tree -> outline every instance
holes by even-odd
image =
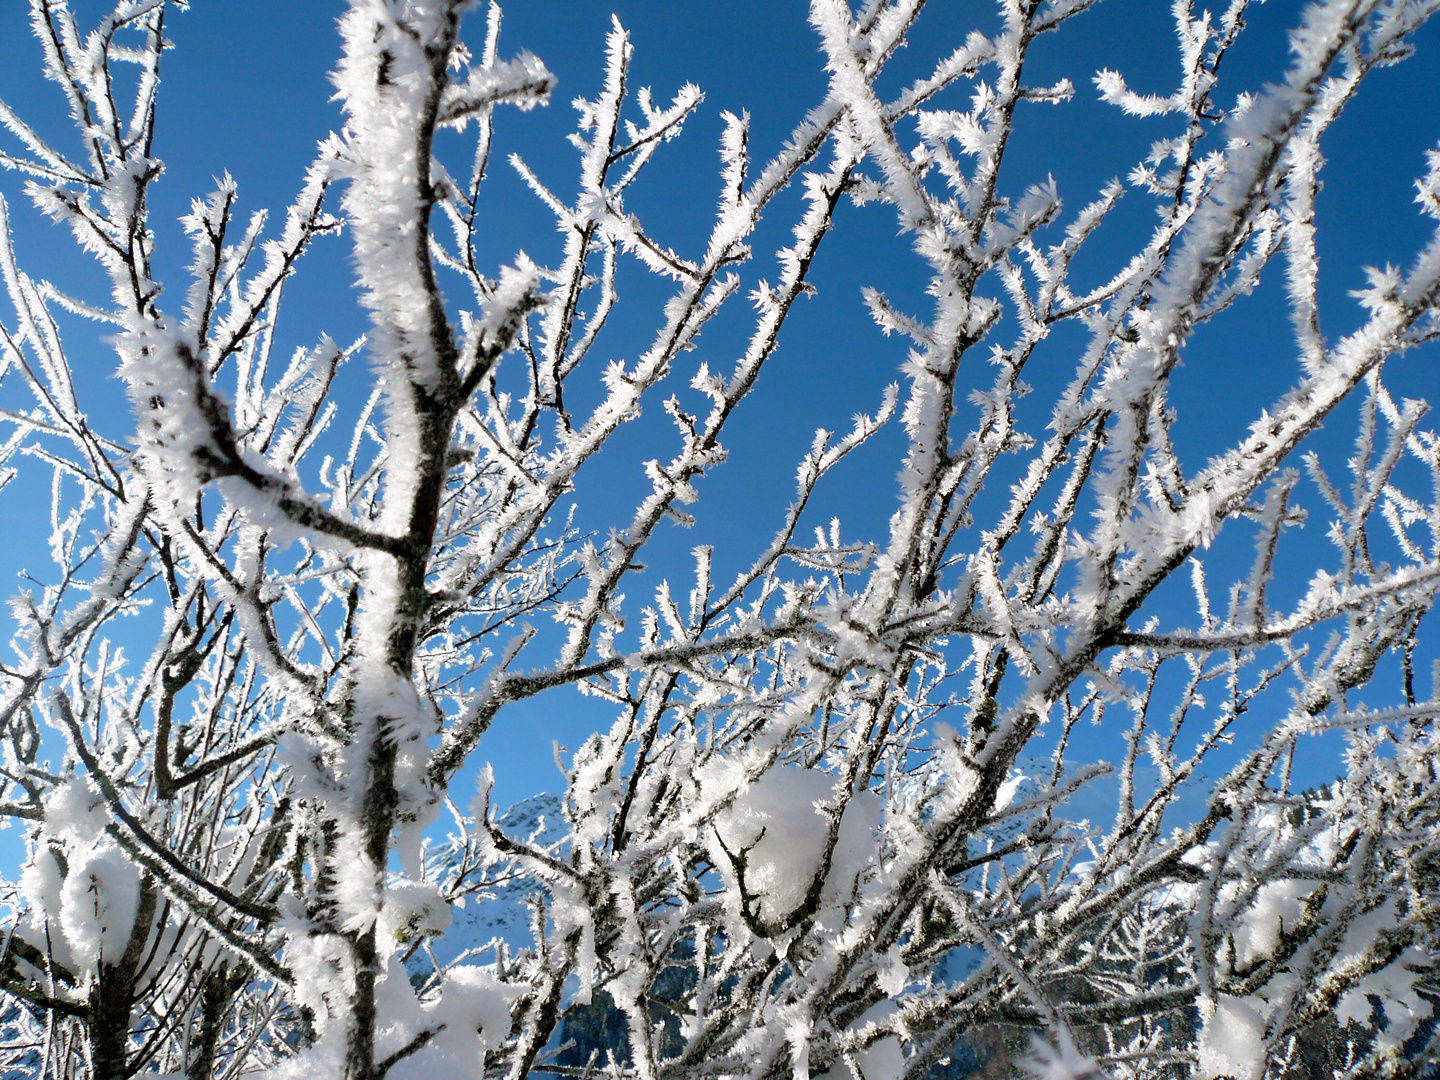
[[[1440,820],[1435,698],[1413,676],[1440,578],[1440,444],[1420,402],[1392,396],[1384,375],[1440,334],[1440,239],[1405,270],[1372,270],[1359,329],[1339,337],[1322,331],[1315,214],[1324,135],[1374,69],[1401,61],[1438,0],[1322,0],[1305,9],[1280,81],[1226,106],[1216,87],[1250,4],[1231,0],[1217,17],[1173,5],[1183,71],[1172,95],[1141,96],[1110,70],[1095,78],[1102,97],[1127,112],[1173,118],[1150,158],[1074,213],[1045,181],[1012,198],[1000,167],[1025,102],[1062,102],[1074,88],[1026,81],[1031,44],[1082,17],[1095,0],[1004,0],[997,31],[971,34],[926,77],[895,90],[880,80],[920,19],[921,0],[812,0],[829,88],[771,160],[753,169],[745,116],[725,115],[720,203],[702,249],[678,253],[625,209],[626,190],[702,101],[688,84],[663,108],[626,82],[632,49],[616,22],[601,95],[580,105],[580,188],[568,203],[517,162],[565,237],[558,264],[483,265],[484,187],[496,117],[547,101],[554,78],[533,55],[501,60],[497,9],[473,53],[461,41],[464,0],[354,0],[341,25],[344,131],[323,143],[278,236],[239,220],[229,180],[192,208],[192,281],[177,307],[155,281],[148,203],[166,22],[178,0],[124,0],[87,32],[66,0],[30,0],[31,24],[80,136],[72,154],[7,105],[4,163],[110,278],[109,299],[82,300],[21,270],[0,204],[0,267],[12,309],[0,325],[0,371],[34,400],[6,412],[5,463],[52,470],[54,579],[15,601],[17,661],[3,669],[4,810],[29,830],[1,965],[11,1074],[42,1077],[567,1075],[900,1077],[926,1075],[981,1030],[1039,1037],[1026,1068],[1047,1077],[1417,1075],[1434,1053]],[[864,294],[878,327],[914,344],[898,385],[842,439],[819,431],[773,539],[732,583],[711,581],[712,550],[696,548],[693,586],[661,582],[629,629],[624,592],[666,519],[684,524],[700,478],[724,463],[726,423],[749,403],[843,203],[891,210],[929,277],[929,300]],[[1238,444],[1198,468],[1173,447],[1175,368],[1199,329],[1229,312],[1274,262],[1287,281],[1297,374]],[[567,686],[613,702],[616,718],[564,761],[563,822],[517,833],[452,781],[510,705]],[[347,348],[320,334],[286,364],[271,361],[283,286],[314,242],[347,237],[371,333]],[[828,473],[890,422],[903,428],[897,509],[880,535],[852,540],[839,524],[803,541],[807,504]],[[644,466],[652,490],[606,537],[581,532],[570,512],[595,491],[594,458],[642,405],[664,394],[674,447]],[[135,428],[90,420],[59,329],[73,315],[106,326]],[[674,291],[651,338],[597,371],[594,359],[630,256]],[[503,888],[530,896],[532,941],[445,948],[453,904]],[[1159,212],[1149,236],[1090,284],[1071,267],[1127,190]],[[1126,732],[1112,820],[1090,823],[1068,804],[1108,770],[1084,758],[1079,731],[1090,721]],[[774,284],[745,280],[759,223],[793,186],[803,201]],[[1070,324],[1080,344],[1035,430],[1022,417],[1023,380]],[[749,342],[727,372],[687,362],[703,327],[750,301]],[[1344,731],[1349,749],[1333,786],[1294,791],[1292,760],[1321,731]],[[1305,451],[1351,400],[1360,423],[1346,484]],[[575,1059],[565,1035],[606,1002],[624,1028]],[[1164,818],[1204,767],[1220,769],[1197,820]],[[1238,534],[1254,555],[1243,573],[1205,568],[1206,550]],[[1307,510],[1321,514],[1331,550],[1289,549]],[[1417,186],[1422,211],[1440,218],[1440,151]],[[446,168],[443,129],[469,132],[466,173]],[[372,381],[347,440],[325,430]],[[1171,580],[1191,583],[1189,611],[1164,598]]]

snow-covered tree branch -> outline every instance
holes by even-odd
[[[224,177],[192,203],[188,281],[160,281],[152,206],[165,53],[181,0],[123,0],[91,26],[69,0],[29,0],[30,24],[57,100],[0,103],[9,203],[0,198],[0,484],[49,474],[49,571],[13,600],[13,655],[0,670],[0,809],[23,828],[0,959],[5,1077],[387,1078],[577,1076],[869,1079],[965,1076],[960,1059],[984,1046],[994,1069],[1057,1078],[1419,1076],[1440,1050],[1440,696],[1427,620],[1440,590],[1440,441],[1424,402],[1395,394],[1388,372],[1432,361],[1440,324],[1440,233],[1404,268],[1373,268],[1335,335],[1318,258],[1325,137],[1376,70],[1404,61],[1440,0],[1317,0],[1298,11],[1288,63],[1255,95],[1224,89],[1252,2],[1229,0],[1218,15],[1172,4],[1179,63],[1172,93],[1142,94],[1113,69],[1037,83],[1032,52],[1093,16],[1099,0],[1015,0],[897,90],[902,50],[929,34],[923,0],[811,0],[825,86],[780,146],[758,146],[747,115],[724,114],[714,205],[689,184],[701,242],[673,242],[626,203],[705,101],[688,83],[666,105],[632,84],[633,44],[617,19],[603,47],[603,85],[578,105],[578,187],[562,194],[522,157],[492,163],[497,127],[552,99],[555,75],[466,0],[351,0],[333,78],[345,126],[320,145],[277,229]],[[864,264],[846,271],[880,331],[910,343],[899,377],[842,436],[820,430],[795,468],[796,494],[725,580],[703,542],[682,574],[647,565],[668,525],[691,526],[735,425],[767,392],[762,373],[795,324],[831,235],[859,215],[895,215],[896,247],[928,280],[910,296],[878,289]],[[1285,279],[1292,378],[1232,445],[1197,461],[1173,437],[1188,404],[1177,371],[1208,324],[1231,317],[1264,274]],[[1030,116],[1088,92],[1166,134],[1100,190],[1069,191],[1006,160]],[[492,807],[485,737],[527,702],[581,692],[609,703],[614,723],[558,757],[566,785],[541,814]],[[344,346],[282,296],[314,245],[348,243],[368,333]],[[77,257],[104,272],[108,297],[30,277],[12,225],[17,193],[72,234]],[[888,523],[868,536],[812,512],[838,469],[898,445]],[[558,229],[495,261],[488,173],[512,166]],[[98,411],[76,358],[79,319],[99,323],[132,411]],[[626,274],[668,291],[643,337],[613,324]],[[1326,787],[1302,789],[1295,760],[1337,731],[1346,742]],[[1096,245],[1125,199],[1156,211],[1134,247]],[[671,425],[636,461],[618,434],[645,407]],[[745,330],[727,360],[691,356],[715,319]],[[1420,213],[1440,222],[1440,149],[1417,182]],[[1316,448],[1353,421],[1346,477]],[[639,502],[618,507],[606,471],[644,476]],[[1092,725],[1123,747],[1113,763],[1086,749]],[[308,344],[275,357],[281,313]],[[76,138],[43,136],[61,98]]]

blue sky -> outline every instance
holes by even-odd
[[[683,138],[664,147],[628,203],[661,240],[685,253],[703,240],[718,189],[719,112],[750,110],[754,154],[766,158],[825,89],[819,49],[800,2],[532,2],[507,9],[500,53],[531,49],[559,76],[555,102],[545,111],[501,114],[488,190],[493,224],[483,256],[496,268],[523,248],[541,263],[556,259],[561,237],[503,158],[515,149],[562,194],[576,176],[576,155],[562,140],[574,125],[569,100],[598,90],[610,13],[617,13],[635,41],[632,86],[650,85],[663,102],[685,81],[697,82],[708,96]],[[167,165],[152,200],[159,243],[158,274],[178,307],[189,251],[175,218],[225,170],[238,180],[242,211],[270,205],[279,217],[321,138],[341,121],[326,74],[338,55],[337,0],[198,0],[166,27],[177,47],[165,65],[156,153]],[[924,311],[923,276],[887,210],[844,209],[813,276],[820,292],[794,315],[754,402],[730,431],[731,462],[702,483],[695,530],[666,529],[648,563],[688,583],[688,550],[697,543],[715,544],[719,580],[765,543],[793,493],[794,468],[817,426],[843,430],[856,410],[874,410],[882,387],[896,378],[905,345],[880,336],[860,302],[861,285],[878,285],[903,307]],[[1414,179],[1440,135],[1440,25],[1420,35],[1418,56],[1373,78],[1324,145],[1331,163],[1320,202],[1322,278],[1331,338],[1355,326],[1359,311],[1347,292],[1363,284],[1362,264],[1408,263],[1426,235],[1412,201]],[[1100,67],[1118,68],[1139,92],[1167,93],[1179,72],[1168,4],[1158,0],[1109,0],[1036,48],[1035,84],[1069,76],[1078,92],[1067,105],[1025,105],[1001,186],[1013,195],[1053,174],[1069,210],[1090,201],[1107,179],[1124,175],[1173,121],[1129,119],[1099,102],[1090,78]],[[1298,371],[1284,315],[1282,277],[1277,267],[1234,314],[1196,336],[1175,383],[1179,447],[1191,471],[1238,436]],[[501,803],[555,786],[550,739],[574,746],[607,711],[553,695],[504,713],[480,753],[495,761]],[[317,246],[287,289],[282,352],[326,333],[345,342],[363,333],[364,319],[353,298],[348,243],[342,239]],[[841,514],[847,537],[876,536],[894,506],[898,430],[890,430],[854,459],[821,491],[812,521]],[[44,132],[65,130],[61,97],[38,77],[38,52],[17,2],[0,12],[0,95]],[[637,461],[669,450],[659,409],[653,408],[602,458],[603,497],[582,508],[581,525],[597,529],[624,520],[646,486]],[[14,174],[0,174],[25,269],[74,291],[103,296],[99,270],[79,265],[67,235],[30,211]],[[1221,102],[1276,77],[1286,62],[1285,30],[1301,12],[1296,0],[1270,0],[1253,11],[1250,29],[1228,60]],[[0,591],[10,592],[18,568],[42,566],[47,479],[0,491]],[[990,0],[933,0],[887,84],[897,86],[997,16]],[[1146,235],[1153,217],[1147,198],[1135,192],[1102,231],[1080,272],[1102,278]],[[70,347],[92,410],[121,432],[123,398],[103,343],[81,333]],[[625,308],[597,357],[635,355],[666,293],[633,275],[620,283]],[[1025,418],[1039,432],[1048,411],[1047,379],[1068,379],[1067,337],[1061,332],[1029,380],[1037,386]],[[1433,349],[1389,371],[1396,391],[1435,399],[1440,386]],[[728,369],[745,325],[733,317],[708,330],[697,358]],[[1322,448],[1328,463],[1339,469],[1351,442],[1346,417],[1338,417]],[[755,250],[783,241],[793,200],[777,207]],[[1288,541],[1298,560],[1325,547],[1317,527]],[[484,14],[475,12],[468,37],[478,43]],[[775,277],[773,265],[759,261],[751,274]],[[1248,561],[1249,537],[1233,548]],[[453,135],[441,153],[461,150]],[[630,589],[632,611],[644,593]],[[1223,542],[1210,558],[1228,558]]]

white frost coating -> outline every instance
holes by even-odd
[[[348,117],[344,165],[351,181],[345,199],[356,244],[356,262],[375,324],[374,355],[400,418],[410,420],[411,403],[407,377],[430,389],[439,388],[442,378],[432,336],[431,303],[425,280],[427,258],[416,233],[423,168],[428,172],[428,147],[419,142],[424,114],[442,90],[433,77],[426,49],[442,47],[442,33],[435,11],[429,11],[431,36],[405,25],[390,4],[355,4],[341,22],[346,51],[334,80]]]
[[[430,1027],[405,969],[397,957],[388,956],[383,976],[378,980],[375,991],[377,1018],[376,1030],[377,1054],[386,1057],[402,1050],[420,1036]]]
[[[353,963],[343,938],[335,934],[317,932],[302,918],[287,919],[284,961],[296,974],[294,997],[296,1002],[312,1011],[317,1032],[323,1037],[340,1031],[343,1025],[334,1023],[344,1004],[354,993]]]
[[[744,857],[744,889],[758,904],[760,917],[769,923],[786,917],[800,907],[821,864],[827,840],[827,818],[817,805],[835,801],[835,777],[813,770],[784,767],[772,769],[743,792],[730,809],[718,816],[713,830],[721,846],[715,861],[729,881],[733,902],[740,902],[732,860],[723,853]],[[849,896],[860,873],[873,863],[875,831],[880,821],[880,801],[873,793],[863,792],[852,797],[843,814],[828,873],[821,889],[820,918],[833,929],[844,912],[836,910]]]
[[[448,86],[442,94],[438,109],[437,123],[455,126],[462,130],[471,116],[498,103],[506,102],[525,110],[548,103],[548,93],[555,79],[536,56],[523,51],[514,61],[493,61],[473,71],[463,84]]]
[[[1026,53],[1092,0],[1013,1],[906,88],[888,64],[936,26],[920,0],[811,0],[827,86],[779,152],[726,114],[718,212],[708,236],[651,231],[628,187],[703,102],[687,83],[666,108],[631,80],[631,41],[616,23],[599,94],[579,104],[580,187],[559,193],[518,164],[564,239],[525,236],[538,262],[494,246],[515,207],[491,199],[499,105],[543,102],[551,77],[533,56],[500,63],[495,7],[480,47],[458,28],[468,0],[351,0],[338,83],[348,126],[322,146],[276,241],[235,217],[229,177],[189,215],[190,288],[150,280],[169,230],[150,217],[152,106],[172,0],[121,0],[91,33],[63,0],[29,3],[47,65],[80,130],[65,154],[0,105],[0,164],[32,178],[31,199],[70,228],[111,277],[110,310],[22,274],[0,202],[1,484],[27,456],[55,464],[48,553],[59,574],[13,604],[17,660],[0,668],[0,803],[30,831],[13,937],[0,969],[0,1037],[0,1072],[57,1073],[16,1057],[42,1045],[84,1059],[96,1032],[94,965],[120,946],[132,889],[119,869],[164,846],[185,864],[144,878],[161,890],[128,1035],[155,1071],[194,1070],[201,987],[242,982],[222,1007],[216,1076],[433,1079],[547,1072],[583,1006],[603,1012],[610,1072],[739,1080],[806,1073],[823,1053],[829,1080],[889,1080],[943,1057],[999,1004],[1061,1041],[1029,1063],[1046,1080],[1175,1071],[1252,1076],[1308,1029],[1326,1028],[1326,1071],[1361,1071],[1423,1030],[1436,954],[1437,701],[1409,668],[1426,656],[1439,583],[1436,431],[1422,404],[1393,397],[1384,382],[1435,345],[1440,242],[1423,246],[1408,270],[1320,269],[1317,202],[1327,130],[1371,68],[1397,63],[1440,0],[1323,0],[1306,6],[1291,71],[1239,100],[1218,68],[1258,0],[1172,4],[1181,72],[1142,98],[1117,71],[1099,75],[1102,99],[1165,126],[1146,157],[1111,160],[1097,195],[1006,150],[1036,112],[1073,94],[1069,77],[1041,86]],[[711,527],[690,514],[767,364],[853,204],[893,214],[929,280],[863,293],[882,332],[902,336],[901,382],[847,437],[815,434],[769,544],[745,563],[699,548],[692,593],[645,550],[665,521]],[[500,818],[452,805],[450,841],[427,848],[423,838],[493,723],[572,684],[617,708],[609,726],[559,758],[567,789]],[[307,496],[314,447],[350,392],[341,350],[313,326],[281,374],[279,293],[312,239],[343,227],[372,327],[373,393]],[[1206,377],[1194,330],[1236,305],[1287,306],[1298,362],[1288,392],[1196,459],[1187,393]],[[143,428],[110,430],[65,356],[58,310],[120,328],[116,345]],[[895,413],[889,493],[858,495],[895,513],[813,528],[829,470]],[[668,392],[667,450],[632,463],[649,482],[614,518],[612,434]],[[1306,735],[1328,728],[1351,741],[1342,777],[1323,793],[1297,791]],[[1361,430],[1339,480],[1304,453],[1349,397]],[[689,355],[725,305],[749,324],[733,364]],[[612,309],[648,273],[664,288],[643,341]],[[1338,553],[1302,572],[1287,532],[1315,512]],[[1354,334],[1333,338],[1335,283],[1367,277]],[[1087,762],[1092,722],[1125,745],[1112,781]],[[1155,223],[1124,252],[1104,224],[1123,194],[1127,219]],[[69,740],[59,766],[37,763],[46,722]],[[811,389],[823,386],[843,341],[816,354]],[[1347,228],[1367,225],[1369,194],[1342,209]],[[1208,545],[1255,561],[1201,568]],[[1283,261],[1287,295],[1255,289]],[[1437,154],[1420,202],[1440,208]],[[790,428],[809,410],[799,399],[772,414]],[[1165,584],[1189,565],[1194,603]],[[566,642],[519,626],[557,619]]]
[[[214,426],[202,408],[214,392],[207,379],[195,368],[192,347],[182,334],[152,319],[134,318],[115,342],[128,392],[138,416],[145,420],[140,425],[143,453],[157,484],[168,496],[170,509],[189,507],[208,477],[203,461],[220,459],[223,455],[213,442]]]

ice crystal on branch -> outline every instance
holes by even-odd
[[[14,659],[0,670],[0,809],[26,830],[0,962],[5,1077],[365,1080],[527,1075],[885,1080],[962,1075],[963,1062],[1053,1080],[1414,1075],[1436,1052],[1440,751],[1428,620],[1440,587],[1440,442],[1424,402],[1399,395],[1391,376],[1427,359],[1440,332],[1440,236],[1405,265],[1355,269],[1349,334],[1327,333],[1317,211],[1327,134],[1376,69],[1404,61],[1440,0],[1317,0],[1299,14],[1287,63],[1256,92],[1232,93],[1227,59],[1258,4],[1229,0],[1217,15],[1172,3],[1179,73],[1146,95],[1124,70],[1036,74],[1035,43],[1095,15],[1097,0],[1013,0],[919,74],[898,58],[932,31],[921,0],[811,0],[825,88],[779,145],[764,145],[746,113],[722,113],[715,203],[686,178],[703,238],[679,243],[658,231],[634,194],[705,100],[688,82],[668,101],[632,84],[635,47],[617,19],[598,53],[600,91],[577,102],[578,187],[561,193],[521,154],[508,159],[548,220],[524,250],[493,254],[494,129],[551,100],[556,77],[530,52],[502,49],[498,7],[467,45],[465,0],[353,0],[340,24],[339,132],[322,142],[283,218],[238,217],[244,194],[227,174],[186,213],[188,283],[162,292],[148,191],[162,172],[154,137],[173,0],[126,0],[88,27],[67,0],[28,0],[42,65],[80,137],[73,153],[45,139],[41,101],[0,105],[0,163],[108,278],[108,294],[80,298],[30,275],[0,201],[0,481],[50,470],[49,570],[11,603]],[[706,477],[728,466],[736,425],[769,392],[762,376],[849,213],[877,216],[928,280],[912,290],[851,265],[852,302],[907,349],[898,378],[850,421],[800,432],[793,501],[740,552],[690,540],[692,560],[671,573],[658,538],[666,521],[705,531]],[[1291,382],[1272,402],[1235,401],[1249,427],[1200,462],[1175,435],[1193,393],[1176,375],[1203,326],[1240,308],[1272,267],[1283,274]],[[557,757],[565,790],[497,814],[483,757],[487,732],[573,690],[608,704],[612,721]],[[1032,109],[1062,110],[1089,86],[1155,138],[1142,160],[1115,160],[1098,192],[1014,164]],[[367,336],[337,345],[318,311],[288,363],[273,357],[285,283],[318,242],[349,244]],[[890,448],[885,524],[867,532],[815,508],[844,467]],[[101,323],[133,416],[102,416],[74,370],[70,315]],[[611,323],[627,274],[666,292],[644,334]],[[1332,784],[1301,788],[1295,765],[1328,732],[1347,741]],[[1130,251],[1099,239],[1127,199],[1156,212]],[[617,433],[647,408],[664,423],[631,462]],[[1440,150],[1416,184],[1420,214],[1440,217]],[[619,510],[606,470],[630,469],[642,494]],[[1320,430],[1356,423],[1341,470]],[[744,333],[690,354],[721,313]],[[1095,761],[1093,729],[1117,737],[1118,761]]]

